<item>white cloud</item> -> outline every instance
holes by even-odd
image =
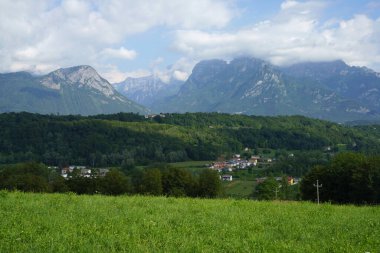
[[[165,60],[161,57],[159,57],[152,62],[149,70],[145,69],[140,69],[133,71],[124,73],[124,79],[122,80],[114,81],[111,83],[122,82],[126,77],[131,77],[135,78],[144,77],[148,76],[153,75],[158,78],[163,82],[168,83],[174,80],[178,80],[183,81],[187,80],[191,72],[197,61],[182,57],[173,64],[168,66],[165,68],[161,68],[160,65]],[[113,72],[109,72],[103,76],[111,76]]]
[[[173,77],[177,80],[184,81],[186,81],[189,76],[189,73],[177,70],[176,69],[173,73]]]
[[[296,1],[289,0],[284,2],[281,5],[281,9],[285,10],[286,9],[292,8],[298,5],[299,3]]]
[[[284,65],[304,61],[321,61],[341,59],[352,65],[366,65],[380,71],[380,18],[375,20],[363,15],[356,15],[347,20],[319,22],[320,13],[326,6],[324,2],[316,1],[301,2],[287,1],[282,4],[282,8],[278,15],[271,20],[267,20],[256,24],[248,28],[241,29],[234,32],[207,32],[199,30],[178,30],[173,45],[175,49],[193,59],[223,58],[227,59],[243,55],[249,55],[265,59],[275,64]]]
[[[134,59],[137,55],[136,51],[132,50],[125,49],[124,47],[120,47],[119,49],[107,48],[101,51],[100,55],[101,57],[110,58],[118,58],[130,60]]]
[[[105,67],[107,68],[102,67],[103,71],[99,72],[100,75],[104,78],[111,83],[116,83],[124,81],[127,77],[127,74],[121,71],[117,68],[117,66],[112,65],[110,66]]]
[[[132,48],[128,48],[124,46],[129,37],[137,33],[145,32],[151,28],[160,26],[172,29],[197,29],[220,28],[226,25],[234,15],[234,11],[228,2],[220,0],[196,0],[192,1],[182,0],[146,0],[142,1],[128,0],[90,0],[86,1],[78,0],[66,0],[56,1],[42,0],[36,1],[2,0],[0,4],[0,72],[12,71],[16,69],[20,70],[43,71],[54,70],[47,68],[59,66],[63,67],[82,64],[98,65],[99,66],[106,65],[105,61],[110,58],[129,59],[134,59],[138,53]]]
[[[44,73],[62,67],[84,64],[93,65],[109,82],[117,82],[129,76],[138,77],[155,74],[167,81],[173,78],[180,80],[187,78],[196,62],[203,59],[214,58],[230,58],[243,55],[249,55],[265,59],[277,64],[287,64],[303,61],[316,61],[342,59],[351,64],[368,66],[380,71],[380,19],[374,19],[364,15],[355,15],[346,20],[323,20],[325,8],[329,8],[328,1],[303,1],[287,0],[282,3],[278,14],[270,19],[235,30],[223,30],[237,13],[233,0],[146,0],[142,1],[128,0],[63,0],[57,1],[43,0],[33,1],[11,0],[0,0],[0,72],[27,70],[39,73]],[[128,46],[128,40],[134,35],[145,32],[155,27],[166,28],[167,34],[175,34],[172,49],[183,54],[182,58],[167,68],[163,68],[164,59],[160,57],[148,64],[145,71],[140,65],[136,71],[130,72],[123,71],[120,62],[138,60],[150,53],[140,52],[135,48]],[[378,7],[377,1],[371,1],[366,6],[373,8]]]
[[[156,69],[154,72],[162,81],[168,83],[173,80],[186,81],[190,74],[197,61],[182,57],[173,64],[169,66],[164,70],[160,70]]]
[[[144,69],[139,69],[132,71],[124,73],[126,74],[126,77],[130,77],[135,78],[144,77],[152,75],[152,72],[148,70]]]
[[[150,63],[150,68],[154,69],[159,67],[163,62],[164,64],[165,59],[163,57],[159,57],[155,59]]]

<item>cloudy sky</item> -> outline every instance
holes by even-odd
[[[177,79],[186,79],[195,63],[203,59],[220,58],[227,60],[239,56],[251,56],[261,58],[278,65],[285,65],[303,61],[321,61],[341,59],[351,65],[366,66],[380,72],[380,0],[315,0],[311,1],[273,0],[96,0],[0,0],[0,72],[9,72],[25,70],[39,74],[43,74],[58,68],[84,64],[94,66],[102,76],[112,82],[120,81],[129,76],[138,77],[154,73],[164,80]]]

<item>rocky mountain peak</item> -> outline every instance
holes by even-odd
[[[90,66],[86,65],[81,65],[83,66],[78,66],[66,68],[62,68],[57,70],[50,73],[41,80],[41,84],[51,89],[60,90],[62,85],[77,86],[80,88],[91,88],[96,90],[100,92],[108,97],[115,96],[115,91],[111,84],[97,73],[95,69]]]
[[[346,63],[341,60],[335,60],[337,61],[325,62],[308,62],[295,64],[283,69],[288,73],[295,76],[302,77],[323,78],[328,78],[335,75],[345,75],[350,68]]]
[[[130,100],[123,96],[114,89],[109,82],[104,79],[90,66],[77,66],[75,67],[59,69],[43,76],[37,76],[26,73],[20,73],[0,74],[0,112],[21,111],[34,112],[44,114],[75,114],[88,115],[114,113],[122,112],[149,113],[148,109]]]

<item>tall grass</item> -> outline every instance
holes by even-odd
[[[318,206],[312,203],[290,202],[264,202],[224,199],[216,200],[134,196],[130,197],[78,196],[71,194],[36,194],[16,192],[10,193],[2,191],[0,195],[0,252],[380,252],[380,207],[337,206],[326,204]]]

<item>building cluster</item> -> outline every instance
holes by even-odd
[[[209,167],[209,169],[215,170],[219,172],[219,173],[232,172],[238,170],[242,170],[250,168],[248,167],[253,167],[258,165],[259,164],[269,164],[273,162],[273,158],[265,158],[258,156],[252,156],[248,160],[246,159],[242,159],[240,154],[235,154],[232,159],[224,161],[217,161],[212,163]],[[228,174],[224,174],[226,175],[221,175],[220,178],[223,181],[232,181],[232,175]]]
[[[101,168],[91,169],[85,166],[78,166],[73,165],[62,168],[60,171],[61,173],[61,176],[67,179],[73,177],[73,175],[81,177],[89,178],[92,177],[104,177],[109,171],[109,169],[103,168]]]
[[[161,113],[159,114],[152,114],[144,115],[145,119],[152,119],[156,117],[166,118],[165,117],[167,116],[165,114]]]
[[[252,166],[256,166],[260,163],[264,164],[268,164],[273,162],[273,158],[263,158],[259,156],[251,156],[251,158],[247,160],[241,158],[240,154],[235,154],[232,159],[225,161],[220,161],[214,162],[208,167],[211,169],[216,170],[219,172],[227,172],[225,171],[231,172],[237,170],[242,170],[247,169]]]
[[[289,185],[294,185],[299,183],[300,179],[301,178],[296,178],[289,176],[286,177],[287,183]],[[264,182],[267,178],[268,177],[262,177],[260,178],[256,178],[256,183],[259,184]],[[281,182],[283,179],[283,177],[275,177],[275,179],[277,182]]]

